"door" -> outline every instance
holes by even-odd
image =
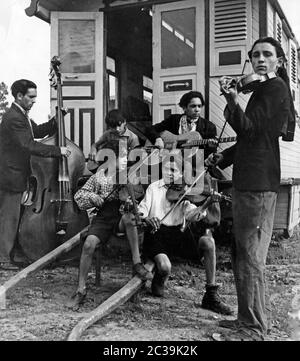
[[[184,93],[193,90],[197,90],[204,94],[205,64],[205,27],[204,0],[190,0],[153,6],[153,78],[154,82],[153,101],[153,123],[157,123],[161,121],[171,114],[183,112],[178,105],[179,100]]]
[[[65,117],[66,136],[79,146],[83,151],[87,159],[92,142],[99,138],[103,131],[103,94],[104,84],[103,73],[104,65],[103,18],[103,13],[99,12],[51,12],[51,56],[58,55],[62,61],[61,68],[63,87],[63,93],[64,107],[68,107],[68,113]],[[56,105],[56,97],[55,90],[51,91],[51,107],[53,112]]]

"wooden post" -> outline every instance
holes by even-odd
[[[75,341],[79,340],[84,331],[93,324],[109,314],[113,311],[118,307],[124,303],[136,293],[143,285],[145,281],[142,281],[139,277],[135,276],[122,288],[114,294],[99,306],[91,312],[76,325],[71,332],[68,338],[68,341]],[[152,271],[154,267],[154,263],[152,261],[148,261],[144,266],[150,271]]]
[[[55,260],[56,259],[63,254],[68,252],[80,243],[80,234],[85,231],[89,227],[87,227],[67,241],[63,243],[63,244],[44,256],[21,271],[14,276],[3,284],[0,288],[0,309],[6,309],[6,292],[22,280],[26,278],[30,274],[39,270]]]

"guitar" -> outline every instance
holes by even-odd
[[[160,137],[163,139],[166,149],[183,148],[188,148],[204,146],[208,145],[210,141],[214,140],[217,145],[217,139],[202,139],[200,134],[196,131],[192,131],[184,134],[176,135],[168,131],[164,131],[160,133]],[[226,137],[220,139],[220,143],[232,142],[236,141],[236,137]],[[153,145],[148,140],[145,144],[145,147]]]

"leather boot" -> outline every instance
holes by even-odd
[[[202,300],[202,308],[207,309],[220,314],[227,315],[232,315],[233,313],[229,306],[226,305],[221,299],[218,293],[218,290],[219,286],[215,285],[206,285],[206,291]]]

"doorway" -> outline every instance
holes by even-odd
[[[135,7],[126,9],[112,11],[106,14],[107,41],[106,92],[106,111],[116,108],[121,109],[127,120],[129,128],[136,127],[140,130],[144,129],[152,123],[152,96],[153,86],[152,75],[153,71],[152,58],[152,13],[151,8]]]

